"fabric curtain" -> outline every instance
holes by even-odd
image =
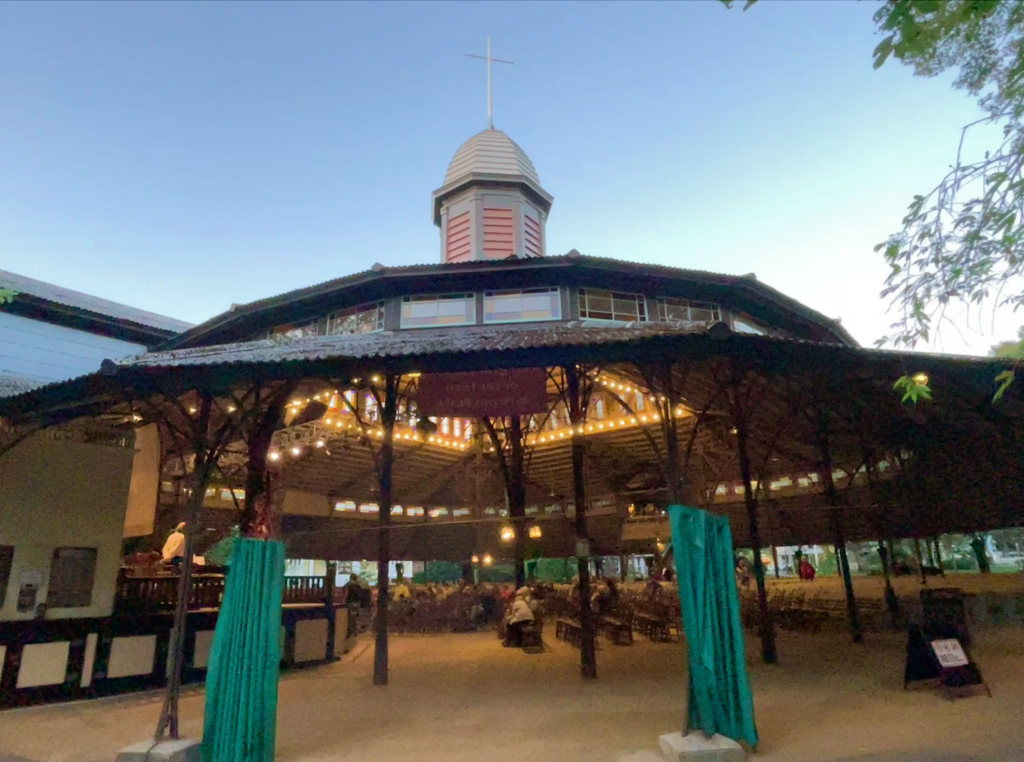
[[[673,504],[669,511],[683,623],[688,649],[690,687],[688,713],[690,729],[702,729],[708,736],[718,733],[738,741],[742,740],[756,748],[758,738],[754,720],[753,703],[746,665],[744,639],[735,577],[732,537],[727,517],[711,515],[701,510]]]
[[[280,654],[281,611],[284,580],[284,547],[283,543],[251,539],[240,539],[235,542],[230,567],[212,646],[206,683],[206,699],[204,733],[202,745],[204,762],[270,762],[274,759]]]

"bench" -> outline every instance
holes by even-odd
[[[544,649],[542,637],[542,622],[538,619],[523,625],[521,629],[521,646],[523,651],[529,653],[542,653]]]
[[[582,628],[580,623],[576,620],[565,618],[559,618],[556,622],[556,638],[563,640],[575,646],[579,647],[582,641]]]
[[[631,645],[633,641],[632,624],[628,619],[611,616],[602,616],[599,620],[599,624],[606,635],[615,645]]]

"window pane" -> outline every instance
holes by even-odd
[[[546,288],[504,292],[485,292],[484,301],[485,322],[490,323],[500,322],[553,320],[561,318],[561,308],[558,288]]]
[[[78,607],[86,607],[90,605],[97,557],[97,549],[64,547],[54,551],[51,567],[49,585],[46,603],[49,608]]]
[[[271,330],[269,336],[271,338],[304,338],[318,335],[318,321],[313,321],[305,324],[288,324],[276,327]]]
[[[668,297],[659,298],[659,316],[661,320],[675,320],[687,322],[706,323],[712,323],[721,320],[721,311],[717,304],[705,302],[694,302],[684,299]]]
[[[4,606],[5,597],[10,575],[14,552],[14,547],[9,545],[0,546],[0,608]]]
[[[437,326],[446,325],[462,325],[475,323],[475,297],[471,294],[418,297],[405,297],[402,304],[401,321],[401,328]]]
[[[647,320],[644,296],[640,294],[621,293],[590,289],[580,289],[580,316],[585,319],[622,321],[626,322]]]
[[[350,310],[338,312],[329,317],[327,331],[329,335],[342,335],[367,333],[382,330],[383,326],[384,307],[382,302],[370,304],[365,304]]]

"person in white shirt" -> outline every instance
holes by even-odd
[[[164,563],[173,563],[178,564],[185,554],[185,549],[186,539],[183,531],[186,525],[186,522],[180,522],[168,537],[162,549],[162,559]]]
[[[518,590],[508,612],[507,624],[505,638],[505,646],[513,646],[522,647],[522,630],[523,626],[534,621],[534,614],[528,600],[529,590],[525,587]]]

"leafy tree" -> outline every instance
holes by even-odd
[[[1024,359],[1024,326],[1018,330],[1018,337],[1017,341],[1010,341],[1002,342],[993,346],[990,351],[990,355],[994,357],[1013,359]]]
[[[16,295],[17,297],[18,292],[12,289],[0,288],[0,305],[12,302]]]
[[[1024,288],[1018,280],[1024,272],[1024,30],[1024,0],[886,0],[874,15],[879,31],[886,35],[874,52],[876,69],[893,57],[910,66],[922,77],[950,71],[957,73],[954,85],[976,97],[986,116],[964,127],[953,166],[931,191],[914,197],[900,231],[875,248],[883,253],[891,269],[883,293],[901,314],[881,342],[910,347],[929,339],[935,325],[944,319],[947,306],[955,301],[978,309],[983,305],[1020,307],[1024,302]],[[1001,127],[1001,138],[976,161],[968,161],[962,151],[967,133],[984,125]]]
[[[881,0],[873,16],[882,39],[873,52],[875,69],[893,58],[913,68],[917,75],[929,77],[948,72],[955,73],[954,86],[975,97],[985,116],[963,128],[952,166],[934,188],[913,198],[899,231],[877,246],[891,269],[881,296],[888,298],[898,317],[879,343],[911,348],[931,338],[938,325],[947,319],[946,308],[954,302],[975,310],[984,306],[1016,308],[1024,304],[1024,179],[1024,0]],[[967,134],[997,127],[997,137],[978,160],[969,159],[963,151]],[[757,0],[748,0],[743,9],[751,7]],[[729,8],[733,0],[721,0]]]

